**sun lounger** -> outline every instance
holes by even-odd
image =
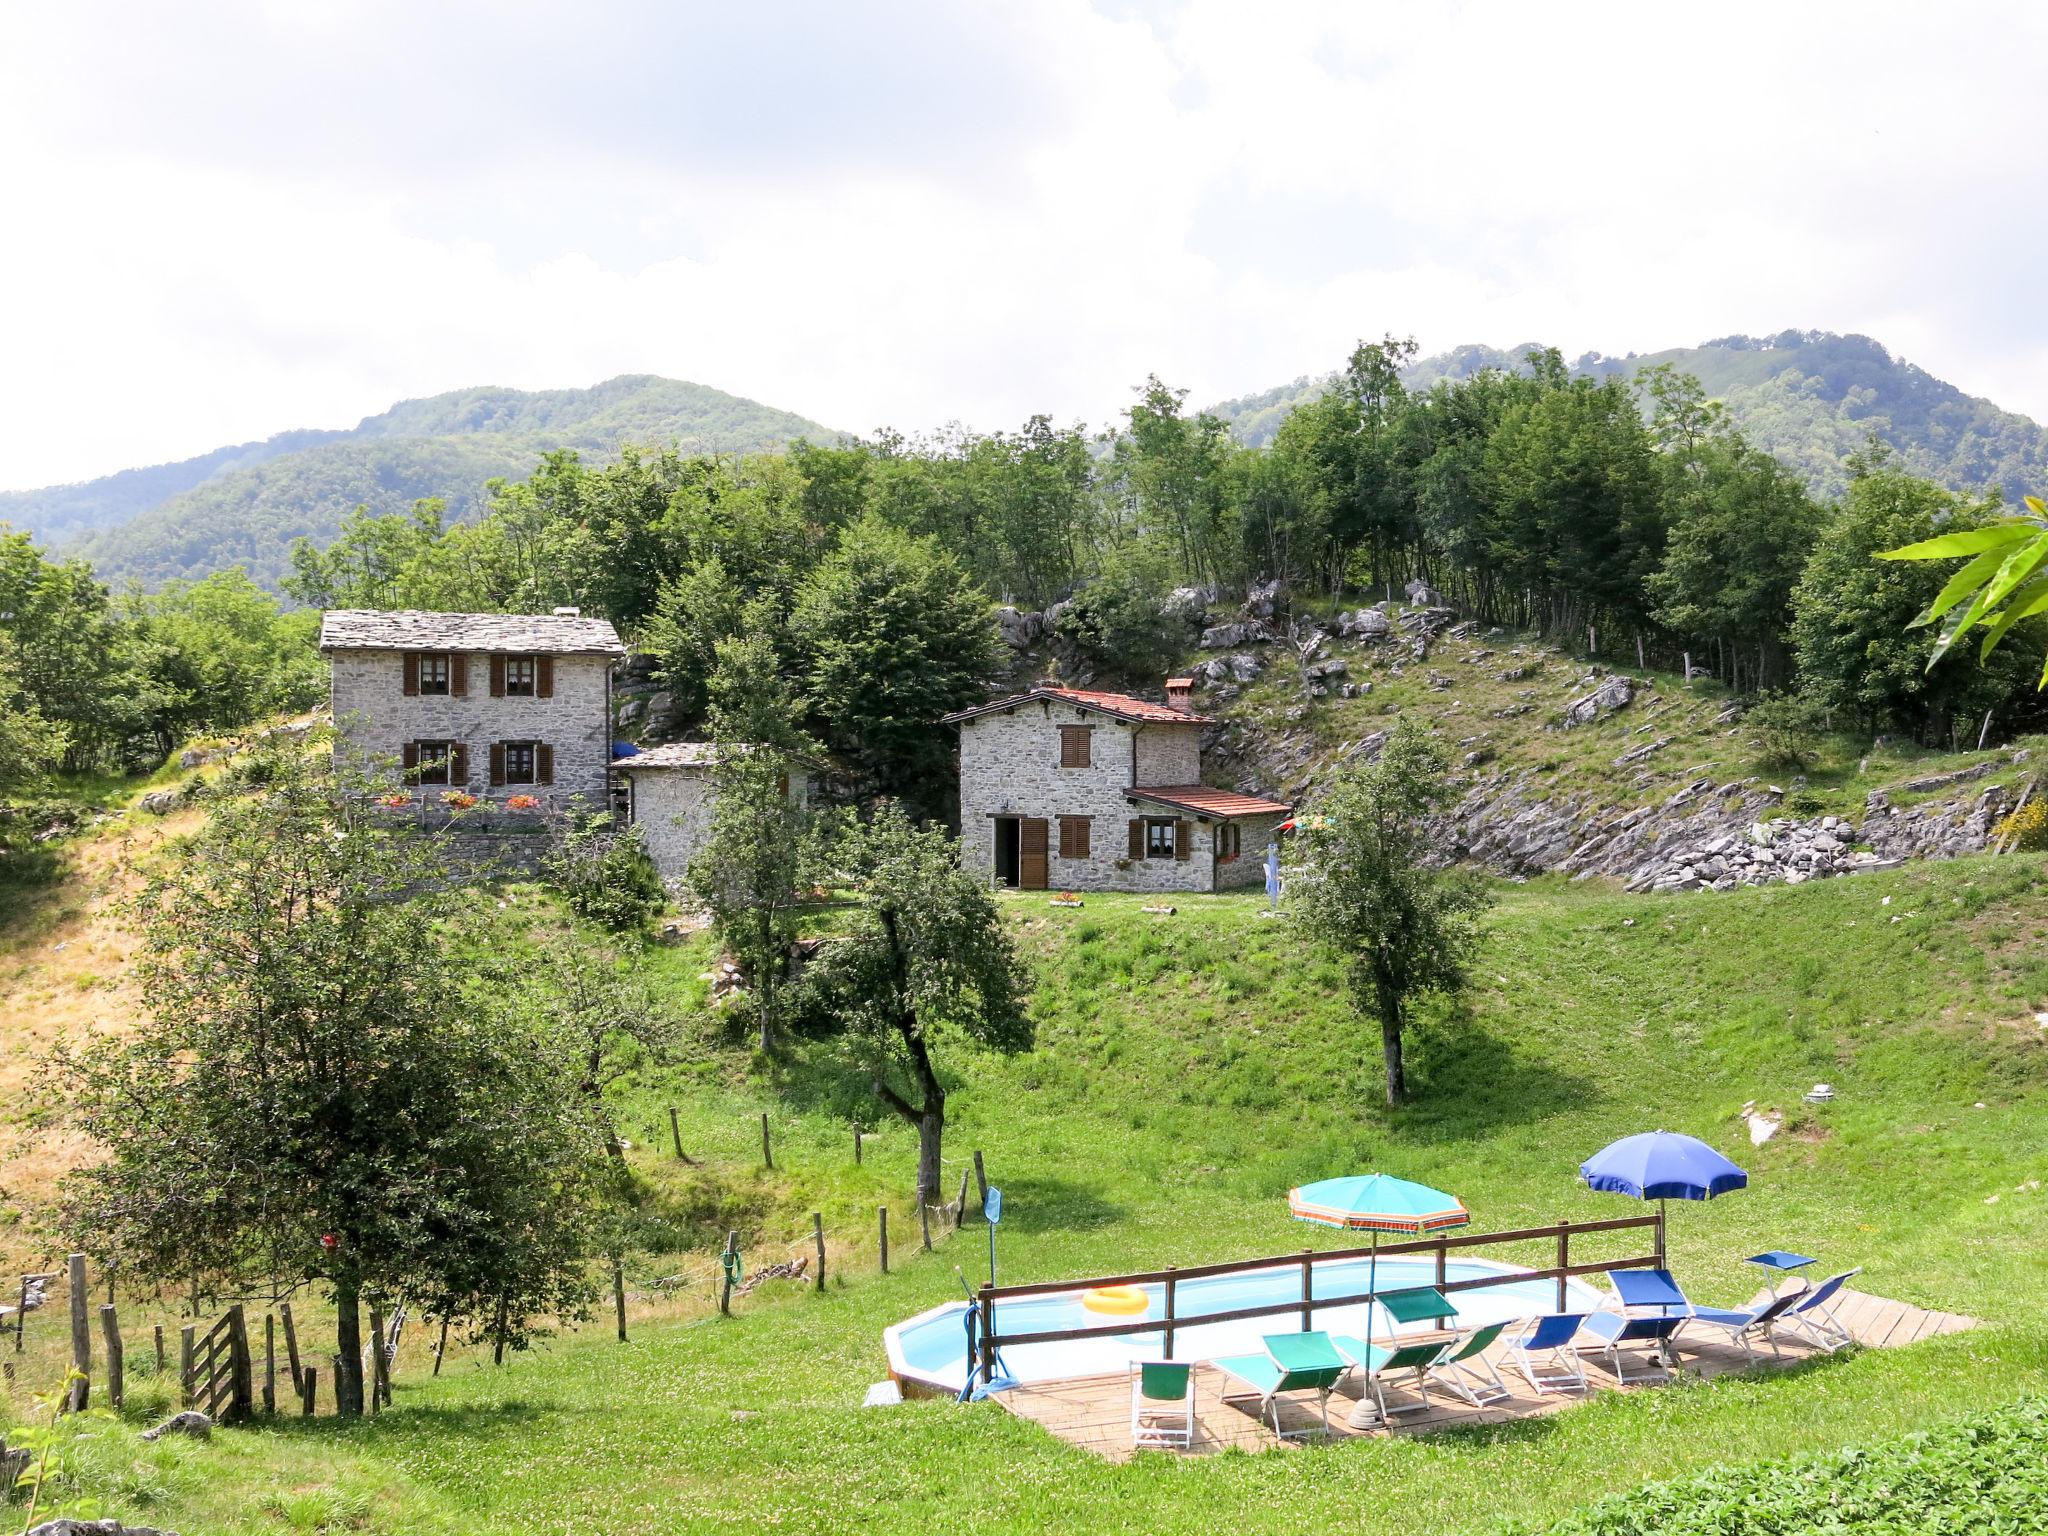
[[[1477,1408],[1505,1399],[1512,1395],[1493,1365],[1484,1359],[1484,1354],[1504,1332],[1507,1324],[1502,1322],[1478,1328],[1457,1342],[1426,1370],[1427,1379],[1439,1383]]]
[[[1405,1344],[1383,1344],[1340,1335],[1331,1340],[1340,1353],[1364,1375],[1366,1388],[1377,1402],[1383,1422],[1400,1415],[1425,1411],[1431,1406],[1428,1395],[1429,1371],[1455,1347],[1454,1342],[1441,1339]],[[1385,1399],[1384,1379],[1411,1370],[1420,1401],[1393,1406]]]
[[[1639,1372],[1633,1377],[1622,1370],[1620,1349],[1625,1345],[1650,1345],[1652,1361],[1666,1365],[1664,1355],[1672,1336],[1688,1319],[1682,1315],[1629,1317],[1614,1311],[1596,1311],[1586,1315],[1582,1325],[1585,1331],[1604,1342],[1600,1352],[1607,1357],[1609,1369],[1619,1383],[1655,1379],[1650,1373]]]
[[[1531,1318],[1523,1332],[1509,1343],[1509,1357],[1538,1394],[1548,1391],[1587,1393],[1588,1385],[1576,1344],[1587,1314],[1563,1313]],[[1540,1371],[1534,1357],[1540,1353],[1549,1356],[1554,1369]]]
[[[1313,1428],[1290,1433],[1280,1428],[1278,1400],[1285,1392],[1316,1391],[1324,1434],[1330,1433],[1327,1409],[1328,1395],[1351,1368],[1351,1362],[1341,1355],[1326,1332],[1307,1332],[1265,1336],[1265,1353],[1218,1358],[1209,1363],[1251,1391],[1222,1394],[1222,1402],[1257,1401],[1259,1415],[1269,1420],[1278,1439],[1298,1438],[1313,1432]]]
[[[1861,1272],[1860,1267],[1831,1276],[1809,1290],[1794,1293],[1794,1304],[1776,1320],[1776,1328],[1790,1331],[1830,1353],[1853,1342],[1853,1337],[1836,1316],[1834,1310],[1840,1292],[1848,1280]]]
[[[1131,1430],[1133,1448],[1188,1448],[1192,1443],[1195,1424],[1195,1395],[1192,1363],[1181,1361],[1133,1361],[1132,1378]]]
[[[1772,1330],[1774,1325],[1797,1303],[1803,1293],[1793,1291],[1776,1297],[1758,1306],[1746,1309],[1724,1309],[1694,1306],[1689,1321],[1725,1330],[1734,1342],[1742,1346],[1748,1359],[1753,1362],[1758,1356],[1752,1340],[1760,1338],[1770,1345],[1774,1357],[1782,1357]]]

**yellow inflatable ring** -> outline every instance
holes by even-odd
[[[1141,1315],[1149,1310],[1149,1296],[1140,1288],[1132,1284],[1090,1288],[1082,1293],[1081,1302],[1084,1308],[1096,1312],[1115,1315]]]

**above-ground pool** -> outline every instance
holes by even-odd
[[[1178,1280],[1175,1297],[1175,1358],[1204,1359],[1258,1350],[1265,1335],[1298,1329],[1298,1316],[1286,1313],[1207,1324],[1200,1317],[1250,1307],[1299,1301],[1302,1271],[1297,1260],[1269,1268]],[[891,1375],[907,1389],[960,1393],[968,1377],[966,1317],[970,1305],[964,1299],[934,1308],[884,1330]],[[1000,1347],[1005,1374],[1016,1382],[1033,1382],[1122,1371],[1133,1361],[1163,1357],[1163,1330]],[[1503,1276],[1501,1283],[1450,1294],[1460,1326],[1478,1326],[1556,1311],[1556,1281],[1517,1277],[1527,1270],[1483,1260],[1450,1261],[1443,1278],[1450,1282]],[[1084,1307],[1080,1289],[1000,1300],[993,1306],[996,1336],[1108,1326],[1139,1321],[1137,1312],[1122,1317]],[[1367,1333],[1370,1259],[1358,1257],[1313,1262],[1313,1295],[1318,1299],[1356,1297],[1354,1304],[1319,1305],[1313,1313],[1315,1328],[1362,1337]],[[1380,1293],[1437,1283],[1435,1258],[1380,1258],[1374,1283]],[[1602,1293],[1573,1278],[1566,1282],[1568,1308],[1590,1311],[1602,1302]],[[1395,1332],[1429,1331],[1428,1322],[1395,1330],[1382,1310],[1371,1317],[1373,1337],[1385,1341]],[[1146,1319],[1163,1320],[1164,1286],[1143,1286]]]

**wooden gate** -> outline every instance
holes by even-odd
[[[1044,890],[1048,885],[1048,844],[1049,824],[1046,818],[1022,818],[1020,825],[1020,854],[1019,885],[1021,889]]]
[[[253,1368],[243,1308],[239,1303],[230,1307],[195,1347],[184,1385],[188,1403],[218,1423],[246,1419],[253,1415]]]

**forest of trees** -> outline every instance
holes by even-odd
[[[1694,377],[1667,367],[1594,378],[1539,348],[1512,370],[1485,367],[1414,390],[1402,381],[1415,346],[1392,337],[1358,346],[1328,386],[1290,408],[1266,447],[1250,448],[1156,377],[1145,381],[1115,429],[1099,436],[1037,416],[1015,431],[793,443],[786,452],[729,455],[630,447],[606,465],[556,450],[527,479],[491,481],[483,516],[457,522],[433,499],[396,513],[357,509],[325,545],[302,539],[289,551],[288,612],[235,570],[147,595],[111,596],[82,563],[53,561],[19,533],[0,542],[0,706],[46,722],[66,768],[138,766],[194,730],[220,730],[318,697],[311,609],[339,606],[542,611],[566,603],[609,618],[657,660],[683,732],[702,728],[706,679],[721,639],[765,633],[811,730],[861,784],[921,801],[944,776],[939,714],[979,697],[997,668],[990,604],[1046,610],[1053,633],[1097,675],[1147,681],[1188,648],[1187,587],[1219,601],[1276,578],[1296,613],[1381,594],[1421,575],[1480,620],[1540,631],[1572,647],[1675,667],[1683,653],[1742,691],[1792,691],[1843,729],[1905,731],[1929,742],[1954,740],[1988,708],[2017,718],[2031,693],[2023,643],[1986,671],[1958,663],[1926,669],[1932,635],[1907,627],[1941,587],[1939,567],[1873,561],[1876,552],[2001,515],[2000,505],[1904,474],[1875,438],[1843,463],[1844,495],[1821,502],[1778,460],[1749,443]]]

